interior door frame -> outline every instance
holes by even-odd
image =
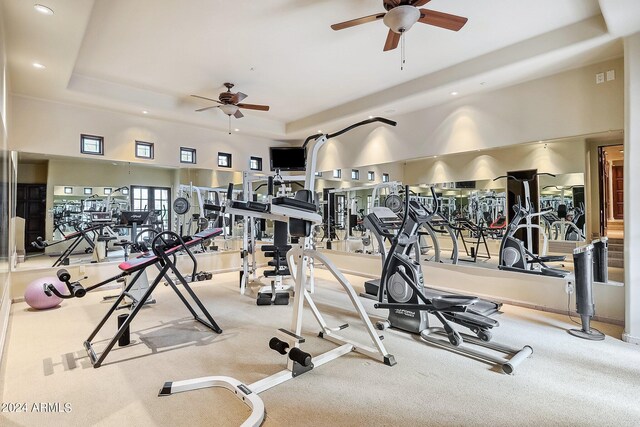
[[[606,146],[598,146],[598,175],[600,179],[598,180],[599,184],[598,192],[599,198],[599,214],[600,224],[599,228],[600,236],[607,236],[607,218],[608,184],[608,171],[606,167],[606,156],[604,150]]]

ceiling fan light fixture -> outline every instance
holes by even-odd
[[[385,15],[382,22],[391,30],[396,33],[401,34],[409,30],[420,18],[421,14],[418,8],[408,5],[401,5],[389,10]]]
[[[233,115],[238,111],[239,107],[235,105],[231,104],[224,104],[219,107],[224,113],[225,114],[229,116]]]

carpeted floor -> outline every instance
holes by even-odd
[[[384,343],[398,364],[391,368],[353,352],[261,394],[267,409],[266,426],[297,425],[313,426],[470,425],[512,426],[521,425],[640,426],[640,348],[620,341],[621,328],[612,325],[593,324],[608,335],[603,343],[586,341],[569,336],[565,330],[575,326],[564,316],[507,306],[493,340],[518,347],[529,344],[535,352],[511,377],[484,363],[424,344],[416,337],[397,331],[384,331]],[[218,426],[239,425],[248,414],[248,409],[227,390],[207,389],[160,398],[156,394],[165,381],[213,375],[228,375],[250,383],[282,370],[286,358],[268,349],[267,343],[277,328],[290,326],[291,306],[258,307],[252,299],[238,294],[237,273],[217,275],[212,281],[198,283],[193,286],[224,331],[218,336],[189,319],[188,313],[168,287],[156,291],[157,304],[144,309],[132,325],[132,345],[112,351],[103,367],[93,370],[81,344],[108,308],[100,299],[109,292],[96,292],[81,300],[64,301],[60,308],[39,312],[32,311],[23,303],[13,305],[8,346],[2,364],[2,403],[27,403],[28,413],[2,412],[0,426],[74,426],[78,425],[123,426],[177,425],[182,426]],[[351,323],[343,335],[365,339],[344,292],[328,279],[328,272],[316,270],[319,280],[314,299],[334,324]],[[318,328],[308,308],[305,312],[305,350],[315,354],[333,348],[333,344],[316,337]],[[60,412],[33,413],[33,403],[60,403]],[[384,313],[374,309],[371,301],[364,302],[374,321]],[[349,276],[359,291],[364,279]],[[113,334],[115,321],[104,329]]]

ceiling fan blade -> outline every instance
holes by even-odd
[[[420,9],[421,17],[418,22],[454,31],[458,31],[465,25],[468,20],[467,18],[436,11],[425,9]]]
[[[210,101],[215,102],[220,104],[222,103],[218,100],[205,97],[196,95],[192,95],[190,96],[194,97]]]
[[[241,92],[237,92],[232,98],[231,102],[232,104],[236,104],[241,101],[248,97],[249,96]]]
[[[234,118],[235,117],[238,119],[242,118],[243,117],[244,117],[243,113],[238,109],[234,114]]]
[[[336,31],[348,28],[362,24],[375,21],[383,18],[386,13],[379,13],[377,14],[371,15],[351,20],[331,25],[331,28]]]
[[[216,104],[215,106],[211,106],[195,110],[196,112],[200,112],[215,108],[219,108],[218,107]]]
[[[396,49],[399,43],[401,36],[402,35],[394,32],[395,31],[389,30],[387,38],[384,47],[383,51],[387,51],[391,50]]]
[[[237,104],[238,107],[253,110],[265,111],[269,111],[269,106],[264,105],[248,104],[244,104],[241,103]]]
[[[423,6],[431,1],[432,0],[414,0],[414,3],[413,1],[412,6],[416,7],[420,7]]]

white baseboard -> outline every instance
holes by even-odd
[[[633,344],[640,345],[640,337],[637,337],[629,335],[627,332],[623,332],[622,336],[622,340],[629,343]]]

